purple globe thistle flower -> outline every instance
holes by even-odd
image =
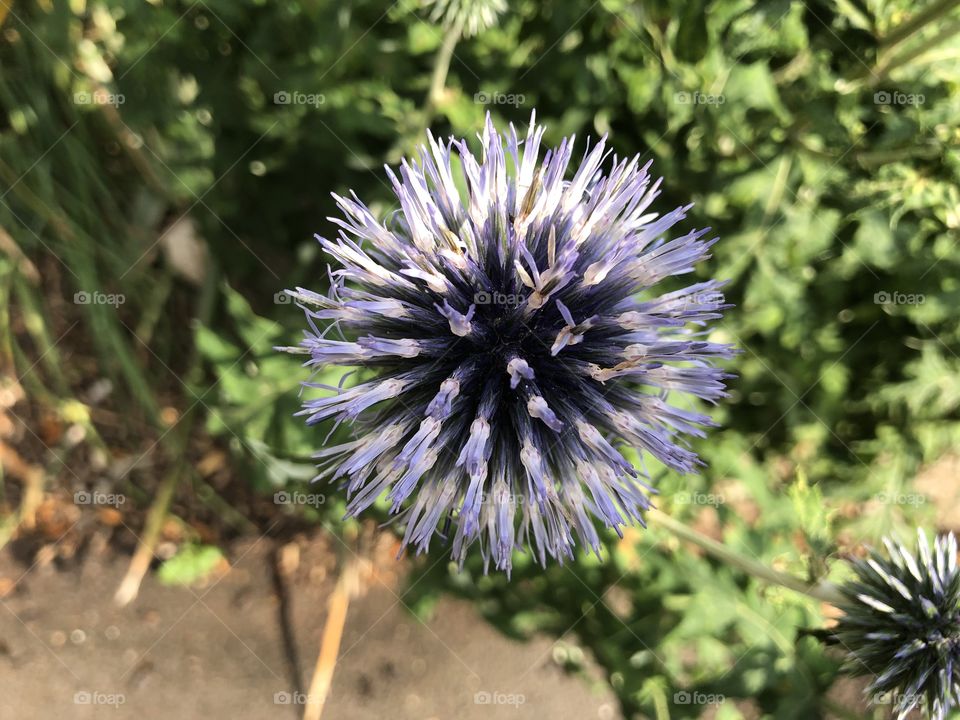
[[[365,368],[372,377],[350,387],[328,387],[332,396],[307,400],[301,413],[311,425],[330,419],[353,424],[355,440],[319,451],[320,476],[342,481],[349,497],[348,516],[356,516],[386,491],[393,512],[406,526],[403,543],[424,552],[436,533],[452,539],[452,557],[462,565],[469,547],[479,542],[485,563],[510,572],[512,550],[529,546],[540,563],[572,557],[576,541],[599,553],[601,543],[594,520],[613,528],[643,521],[641,512],[649,507],[649,472],[635,468],[617,447],[631,447],[682,473],[694,472],[700,462],[682,439],[712,424],[708,416],[670,402],[689,395],[712,402],[724,396],[724,374],[712,361],[732,356],[732,347],[707,340],[705,327],[725,306],[716,281],[701,282],[657,296],[650,291],[664,279],[692,271],[712,245],[706,228],[666,239],[691,205],[660,215],[648,210],[660,191],[639,158],[613,159],[606,173],[600,168],[610,154],[601,138],[566,180],[573,153],[572,136],[539,158],[543,132],[533,117],[523,142],[513,127],[502,137],[487,118],[479,160],[464,141],[437,142],[431,134],[416,163],[402,162],[398,176],[387,167],[400,207],[387,227],[356,197],[334,197],[344,217],[329,219],[340,228],[338,240],[317,237],[323,248],[339,262],[326,297],[302,288],[290,292],[306,311],[309,327],[298,351],[310,355],[306,365],[318,369],[333,365]]]
[[[932,719],[943,720],[960,697],[960,575],[957,564],[957,542],[952,534],[936,538],[932,552],[924,532],[919,530],[917,553],[898,543],[884,538],[887,558],[872,550],[867,559],[852,562],[856,577],[839,588],[846,599],[839,607],[844,613],[829,638],[849,650],[845,668],[856,675],[876,675],[866,690],[876,699],[894,700],[894,713],[902,720],[916,707],[922,706]]]

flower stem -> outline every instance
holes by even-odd
[[[429,129],[438,105],[443,97],[451,63],[456,46],[462,36],[463,24],[462,18],[458,18],[445,32],[441,45],[434,59],[430,85],[423,103],[422,110],[414,115],[410,133],[403,133],[398,143],[386,155],[387,162],[399,162],[407,153],[416,153],[420,140]]]
[[[930,24],[960,5],[960,0],[940,0],[939,2],[935,2],[917,14],[907,22],[903,23],[893,30],[880,41],[880,49],[882,53],[887,54],[895,47]]]
[[[754,559],[746,557],[734,551],[725,545],[705,535],[659,510],[652,508],[646,513],[646,517],[668,530],[681,539],[695,544],[716,558],[765,582],[782,586],[826,603],[836,604],[844,598],[834,584],[825,581],[810,584],[792,575],[775,570]]]
[[[875,69],[875,75],[873,79],[874,86],[888,77],[892,71],[908,63],[939,45],[960,31],[960,20],[954,19],[953,21],[945,23],[941,28],[939,32],[926,42],[917,45],[893,57],[883,56],[889,58],[885,60]]]
[[[958,31],[957,23],[940,23],[941,29],[935,36],[913,48],[895,55],[894,50],[928,26],[943,20],[948,13],[960,5],[960,0],[938,0],[879,39],[877,43],[877,58],[873,68],[865,65],[848,80],[840,81],[837,87],[840,92],[844,94],[860,89],[865,85],[875,87],[888,78],[892,71],[933,48],[950,37]]]
[[[461,36],[464,21],[459,17],[449,28],[445,34],[440,48],[435,59],[429,92],[426,101],[426,114],[428,125],[434,109],[442,97],[455,48]]]

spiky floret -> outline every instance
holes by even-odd
[[[298,351],[309,354],[308,367],[343,365],[368,369],[370,378],[303,405],[308,424],[333,419],[354,423],[355,440],[319,451],[321,476],[343,481],[349,498],[348,514],[357,515],[387,491],[392,511],[407,523],[403,543],[424,552],[434,535],[452,533],[452,556],[462,564],[469,546],[479,541],[485,562],[509,571],[513,549],[530,546],[539,562],[571,557],[576,540],[599,553],[600,541],[593,519],[615,528],[642,521],[641,512],[649,507],[647,471],[639,472],[616,447],[629,445],[680,472],[694,472],[700,461],[681,439],[712,424],[708,416],[670,403],[677,394],[713,402],[724,395],[724,374],[712,360],[731,356],[732,347],[707,340],[705,326],[725,308],[718,281],[701,282],[656,297],[648,291],[670,276],[686,273],[709,254],[708,230],[694,230],[669,241],[664,235],[684,217],[689,205],[660,216],[648,210],[660,191],[639,158],[613,160],[606,174],[599,169],[609,155],[602,138],[566,180],[575,141],[571,136],[539,160],[543,129],[532,119],[524,142],[512,127],[501,137],[488,117],[482,140],[482,159],[475,158],[465,141],[429,139],[416,165],[403,161],[398,176],[387,168],[400,208],[386,227],[355,197],[334,197],[344,217],[329,219],[340,228],[338,240],[318,238],[323,248],[339,262],[326,297],[302,288],[290,292],[306,311],[309,327]]]
[[[848,650],[847,671],[860,675],[876,675],[867,690],[876,700],[893,701],[895,714],[902,720],[916,707],[923,707],[931,718],[942,720],[960,697],[960,576],[957,565],[957,542],[952,534],[936,538],[932,551],[924,532],[919,530],[917,553],[899,543],[884,538],[887,556],[872,550],[868,558],[852,562],[856,577],[839,588],[847,600],[840,606],[844,613],[832,633],[834,639]]]
[[[507,10],[506,0],[426,0],[425,5],[431,8],[430,18],[435,22],[440,21],[448,28],[458,27],[464,35],[468,37],[476,35],[486,29],[495,25],[500,15]]]

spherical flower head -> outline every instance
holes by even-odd
[[[960,574],[957,567],[957,542],[952,534],[936,538],[932,551],[921,529],[916,554],[902,544],[885,539],[886,557],[872,550],[867,559],[852,562],[856,577],[840,588],[847,601],[840,606],[844,614],[833,631],[833,639],[849,650],[846,666],[850,673],[876,675],[867,690],[876,701],[893,702],[895,714],[902,720],[916,707],[923,707],[931,718],[942,720],[960,696]]]
[[[510,572],[512,551],[529,547],[542,566],[548,556],[564,561],[578,542],[599,553],[601,542],[594,521],[613,528],[639,522],[650,503],[647,469],[638,470],[620,451],[629,446],[679,472],[694,472],[700,461],[682,440],[712,424],[708,417],[688,407],[690,395],[711,402],[723,396],[725,374],[712,363],[731,355],[732,347],[707,340],[707,326],[725,306],[716,281],[700,282],[656,296],[654,288],[669,277],[690,272],[708,253],[707,229],[666,237],[690,206],[661,215],[649,210],[660,191],[639,158],[611,159],[603,140],[591,147],[571,174],[572,136],[539,159],[543,130],[532,118],[524,141],[512,127],[501,137],[488,117],[478,159],[464,141],[437,142],[431,134],[416,164],[402,162],[398,175],[387,169],[400,208],[384,225],[357,198],[334,196],[344,217],[329,219],[340,228],[338,239],[317,238],[338,263],[327,296],[299,288],[291,293],[306,311],[309,327],[299,349],[314,369],[340,364],[361,370],[350,386],[328,387],[332,395],[306,401],[302,413],[310,424],[333,419],[354,425],[354,440],[321,450],[321,476],[342,481],[349,499],[348,515],[358,515],[386,491],[392,512],[406,525],[403,543],[424,552],[435,534],[452,541],[452,556],[462,565],[469,547],[479,543],[485,563]]]
[[[496,24],[499,16],[507,10],[506,0],[426,0],[425,5],[432,8],[430,17],[434,22],[441,21],[445,27],[451,28],[456,27],[467,37],[473,36]]]

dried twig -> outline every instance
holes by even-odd
[[[136,598],[143,579],[149,569],[162,528],[182,473],[182,467],[178,466],[165,479],[148,512],[143,534],[126,573],[114,596],[115,603],[120,606],[126,606]]]
[[[344,627],[351,597],[357,593],[359,581],[359,562],[355,555],[346,559],[336,586],[330,596],[327,617],[322,637],[320,651],[307,696],[303,720],[320,720],[331,685],[340,647]]]

